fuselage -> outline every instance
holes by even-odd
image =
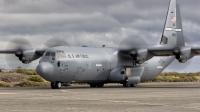
[[[39,74],[40,75],[47,80],[51,82],[55,82],[58,81],[68,83],[78,82],[81,83],[104,83],[113,82],[109,80],[108,81],[111,71],[119,67],[125,70],[127,69],[125,68],[143,68],[140,75],[141,81],[149,80],[153,79],[161,72],[174,60],[174,57],[155,57],[146,62],[146,63],[138,65],[134,65],[132,61],[131,57],[124,57],[119,53],[117,49],[113,48],[109,48],[103,47],[104,48],[90,47],[75,47],[62,46],[58,47],[55,47],[50,49],[46,51],[40,60],[40,64],[38,65],[37,70]],[[116,81],[120,83],[122,81]]]

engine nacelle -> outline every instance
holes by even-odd
[[[132,50],[130,53],[130,55],[133,59],[133,61],[139,64],[141,64],[150,59],[153,57],[153,54],[149,53],[147,49],[139,49],[137,50]]]
[[[173,52],[173,53],[178,61],[181,63],[183,63],[188,62],[186,61],[194,57],[195,55],[195,54],[191,49],[191,47],[181,47],[179,48],[175,48]]]
[[[41,57],[41,55],[36,53],[35,50],[28,50],[22,51],[20,50],[16,52],[15,54],[19,59],[19,60],[23,62],[21,63],[27,64]]]

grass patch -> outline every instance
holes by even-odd
[[[9,85],[3,82],[0,82],[0,87],[11,87]]]
[[[6,82],[11,82],[9,79],[4,77],[4,78],[1,79],[1,81]]]
[[[31,69],[24,69],[18,68],[20,69],[16,69],[15,72],[18,73],[29,75],[37,75],[36,71]]]
[[[15,86],[26,87],[35,87],[38,86],[36,87],[41,86],[47,86],[51,85],[47,82],[40,82],[28,81],[24,81],[20,83],[15,85]]]
[[[44,82],[43,78],[38,75],[34,76],[32,76],[28,78],[29,81],[38,82]]]
[[[200,81],[200,75],[199,71],[198,73],[186,73],[188,74],[184,73],[170,72],[166,72],[162,73],[153,80],[151,81],[154,82],[195,82]]]

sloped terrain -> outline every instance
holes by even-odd
[[[19,73],[14,72],[12,73],[0,73],[0,87],[14,87],[18,86],[21,87],[25,87],[29,86],[27,87],[42,86],[48,86],[50,85],[49,82],[48,82],[38,75],[30,75]]]

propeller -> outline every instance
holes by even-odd
[[[150,55],[152,54],[148,53],[148,49],[147,51],[148,46],[147,42],[141,37],[137,36],[130,36],[128,37],[123,39],[120,43],[118,47],[118,48],[120,52],[120,54],[119,55],[125,59],[125,58],[129,58],[131,56],[134,65],[138,64],[142,64],[143,63],[147,60],[150,59]]]
[[[14,69],[19,67],[23,68],[27,68],[29,66],[26,64],[24,64],[20,61],[18,60],[22,60],[23,52],[24,50],[29,49],[29,50],[32,49],[32,46],[30,42],[24,38],[14,38],[10,40],[7,45],[6,50],[16,50],[16,53],[14,54],[6,54],[5,57],[7,63],[10,68]]]
[[[118,47],[119,50],[124,51],[124,52],[129,51],[133,49],[148,48],[149,46],[147,42],[141,37],[137,36],[130,36],[126,38],[121,41]],[[189,60],[185,63],[181,63],[177,60],[176,59],[167,67],[167,71],[182,71],[186,69],[187,69],[187,67],[191,64],[192,60],[191,59]],[[188,39],[190,38],[185,37],[185,39],[186,45],[190,46],[192,45],[190,40]],[[136,52],[132,51],[133,53],[131,54],[136,54],[134,53]]]
[[[66,41],[67,40],[61,37],[56,37],[58,38],[52,38],[47,41],[44,45],[43,48],[50,48],[58,46],[69,46],[68,42]]]
[[[137,49],[148,48],[148,43],[141,37],[135,35],[131,35],[133,36],[130,36],[126,38],[123,39],[120,43],[118,47],[119,50],[122,51],[129,51],[133,49]]]
[[[191,59],[184,63],[180,63],[179,61],[175,59],[166,69],[168,71],[177,71],[181,72],[182,70],[182,72],[186,70],[190,65],[192,63],[192,59]],[[185,36],[184,37],[184,41],[185,39],[186,46],[192,46],[192,44],[189,38]]]
[[[27,68],[29,67],[28,65],[30,64],[24,64],[22,63],[23,51],[26,50],[32,50],[32,46],[30,42],[27,39],[23,38],[14,38],[10,40],[7,45],[6,50],[16,50],[15,54],[6,54],[5,57],[7,63],[10,68],[14,69],[19,67],[23,68]],[[49,48],[59,46],[69,46],[68,42],[63,38],[52,38],[50,39],[45,43],[43,48]]]

